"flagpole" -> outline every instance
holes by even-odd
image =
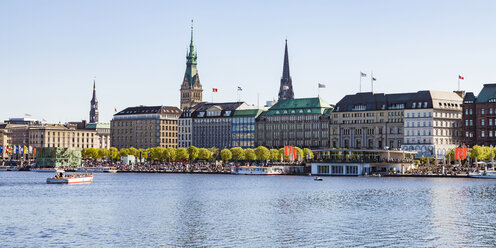
[[[362,76],[362,72],[360,72],[360,78],[359,91],[361,94],[361,88]]]
[[[460,74],[458,77],[458,91],[460,91]]]
[[[320,88],[318,84],[318,97],[320,97]]]
[[[371,91],[373,94],[373,80],[374,76],[373,78],[373,73],[371,70]]]

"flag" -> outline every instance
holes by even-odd
[[[461,148],[455,148],[455,151],[454,160],[459,160],[460,158],[460,152]]]
[[[115,106],[114,110],[116,114],[117,112],[117,108]]]
[[[19,154],[19,148],[16,144],[15,149],[15,154]]]
[[[374,77],[372,77],[372,80],[374,81],[378,80]]]
[[[362,72],[360,72],[360,76],[363,77],[367,77],[367,74]]]
[[[43,122],[46,122],[46,119],[42,119]]]
[[[239,86],[238,85],[237,91],[242,91],[242,88]]]
[[[465,147],[464,146],[463,151],[462,159],[466,159],[468,154],[468,149],[469,148]]]
[[[28,151],[27,147],[25,145],[23,148],[23,154],[26,154]]]
[[[36,145],[33,150],[33,155],[36,155]]]
[[[218,89],[216,88],[214,88],[213,87],[212,92],[218,92]]]
[[[29,154],[33,154],[33,147],[31,146],[29,146]]]
[[[298,160],[298,155],[296,147],[295,149],[294,147],[292,153],[293,151],[293,160]]]
[[[318,86],[318,88],[326,88],[326,85],[324,84],[319,83]]]
[[[32,115],[28,113],[23,114],[28,117],[31,117]]]
[[[290,156],[292,153],[292,146],[284,146],[284,156]]]
[[[459,79],[464,80],[464,77],[460,75],[458,75],[459,77]]]
[[[0,154],[3,154],[3,147],[4,146],[0,145]]]

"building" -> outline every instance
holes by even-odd
[[[198,108],[204,104],[206,103],[204,102],[196,104],[192,107],[187,109],[183,109],[183,111],[178,121],[178,147],[183,148],[187,148],[191,146],[192,146],[193,125],[193,121],[192,114],[195,110],[197,108]]]
[[[96,139],[94,143],[94,145],[100,148],[104,148],[109,149],[111,144],[111,140],[110,125],[109,123],[91,123],[85,126],[86,131],[87,130],[94,130],[96,133]]]
[[[192,124],[192,145],[197,147],[210,148],[208,147],[227,148],[231,148],[233,145],[233,123],[232,119],[237,109],[245,109],[249,107],[245,102],[227,102],[225,103],[204,103],[197,107],[195,109],[191,114]]]
[[[98,118],[99,114],[98,109],[98,101],[96,97],[96,83],[94,79],[93,93],[92,98],[90,102],[91,106],[89,115],[89,119],[90,123],[98,123]]]
[[[476,97],[471,91],[465,95],[462,106],[463,108],[463,116],[462,120],[463,130],[463,140],[464,144],[471,147],[475,145],[488,146],[496,146],[496,83],[489,84],[484,84],[482,89]]]
[[[109,148],[109,140],[105,139],[99,134],[97,133],[96,129],[78,129],[76,124],[43,124],[41,125],[33,125],[29,127],[29,146],[40,148],[41,147],[75,148]]]
[[[287,44],[287,40],[286,38],[285,49],[284,59],[283,70],[283,74],[280,83],[279,97],[279,101],[281,100],[292,99],[294,98],[294,94],[293,90],[292,81],[290,74],[289,66],[288,49]]]
[[[145,106],[141,105],[136,107],[129,107],[115,114],[111,122],[111,145],[119,149],[132,147],[139,148],[166,147],[177,147],[178,120],[182,112],[179,108],[170,106]]]
[[[456,119],[461,110],[461,98],[454,92],[420,91],[413,93],[390,94],[366,92],[346,96],[338,102],[332,116],[330,142],[332,148],[377,149],[401,149],[411,151],[417,151],[417,156],[427,156],[431,157],[438,153],[444,154],[449,147],[453,147],[459,143],[459,125]]]
[[[195,51],[193,41],[193,24],[191,27],[191,36],[189,50],[186,56],[187,60],[186,66],[187,64],[186,71],[184,77],[183,82],[180,89],[180,109],[187,109],[194,106],[196,104],[202,102],[202,92],[203,94],[202,86],[200,82],[199,76],[197,68],[197,54]]]
[[[232,121],[232,147],[251,148],[255,148],[255,128],[256,118],[267,109],[243,109],[241,110],[236,110],[233,116]]]
[[[330,115],[334,108],[319,97],[314,98],[305,98],[281,100],[264,112],[259,115],[256,120],[256,146],[265,146],[271,148],[280,148],[286,145],[295,145],[301,147],[316,148],[329,147],[329,129]]]
[[[8,124],[2,123],[0,123],[0,145],[2,149],[1,149],[2,151],[0,153],[0,159],[4,159],[8,158],[8,155],[6,151],[7,146],[11,145],[10,137],[9,137],[8,133],[8,129],[6,128]]]

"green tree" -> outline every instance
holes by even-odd
[[[98,151],[97,152],[98,156],[97,154],[98,159],[101,159],[105,157],[109,157],[109,154],[107,149],[105,148],[100,148],[96,150]]]
[[[166,159],[163,156],[164,152],[166,149],[162,147],[155,147],[150,149],[150,158],[155,161],[163,161]]]
[[[245,160],[245,155],[244,150],[240,147],[233,147],[235,148],[231,148],[230,150],[232,154],[232,158],[234,161],[238,161]]]
[[[136,157],[137,158],[139,158],[140,152],[139,154],[139,150],[133,147],[129,147],[131,148],[128,148],[128,153],[129,151],[128,155],[132,155]]]
[[[132,155],[129,149],[127,148],[123,148],[119,150],[119,155],[120,157],[130,155]]]
[[[228,161],[232,158],[232,154],[230,150],[228,149],[223,149],[220,153],[222,159],[225,163],[230,162]]]
[[[282,156],[284,161],[289,161],[290,159],[290,157],[289,156],[285,156],[284,153],[284,148],[280,148],[279,151],[279,160]]]
[[[187,150],[189,155],[189,159],[191,160],[195,160],[197,159],[199,154],[199,150],[198,148],[194,146],[190,146]]]
[[[304,157],[307,159],[312,159],[314,156],[313,152],[310,150],[312,149],[306,148],[303,149]]]
[[[118,149],[114,147],[111,147],[109,150],[109,158],[115,161],[116,160],[118,160],[120,158]]]
[[[255,149],[256,159],[258,161],[265,161],[270,159],[270,157],[271,153],[270,153],[269,149],[263,146],[260,146]]]
[[[254,150],[250,148],[246,148],[248,149],[245,149],[244,154],[245,152],[245,159],[249,161],[253,161],[257,159],[257,157]]]
[[[478,145],[474,145],[470,150],[470,155],[472,158],[476,158],[478,161],[487,160],[489,159],[491,152],[492,154],[492,149],[489,147],[482,147]]]
[[[165,158],[171,161],[176,161],[176,153],[177,149],[170,147],[168,148],[167,149],[167,155],[166,153],[167,158]]]
[[[87,155],[87,159],[91,159],[95,160],[98,159],[98,150],[95,148],[87,148],[86,155]]]
[[[211,153],[208,149],[204,148],[201,148],[199,149],[198,158],[202,160],[207,160],[211,157]]]
[[[188,160],[189,158],[189,154],[187,149],[183,148],[178,148],[176,151],[176,159],[181,161],[184,160]]]
[[[212,147],[208,149],[211,153],[211,161],[217,160],[218,157],[220,153],[220,150],[219,149],[215,147]]]
[[[270,149],[270,160],[275,161],[279,161],[281,159],[279,153],[280,152],[276,149]]]

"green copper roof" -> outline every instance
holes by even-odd
[[[89,124],[84,128],[89,129],[97,129],[104,128],[108,129],[110,128],[110,124],[108,123],[93,123]]]
[[[303,98],[282,100],[278,102],[267,111],[261,114],[262,116],[273,115],[284,115],[307,114],[322,114],[326,113],[330,109],[334,108],[318,96],[317,98]]]
[[[191,30],[191,34],[189,50],[186,57],[187,58],[187,62],[186,75],[187,75],[189,84],[192,85],[194,84],[194,77],[198,74],[197,67],[197,54],[195,51],[193,39],[193,22],[192,20]]]
[[[245,110],[236,110],[233,116],[236,117],[256,117],[266,110],[260,109],[247,109]]]
[[[483,88],[477,97],[475,103],[481,103],[496,102],[496,84],[484,84],[484,86]]]

